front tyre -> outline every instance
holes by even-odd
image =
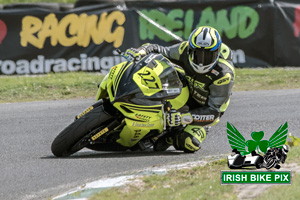
[[[70,155],[84,148],[84,145],[79,148],[73,148],[80,140],[92,130],[102,125],[104,125],[103,123],[113,119],[113,116],[104,111],[104,108],[102,104],[101,106],[97,107],[90,111],[86,114],[72,123],[61,132],[54,140],[51,147],[51,150],[54,155],[58,157],[65,157]]]

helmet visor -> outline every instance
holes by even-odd
[[[193,62],[198,65],[201,64],[204,66],[208,65],[214,62],[218,57],[219,53],[218,49],[213,51],[211,51],[207,49],[195,49],[193,53]]]

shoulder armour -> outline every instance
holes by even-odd
[[[233,59],[232,50],[225,44],[223,43],[221,44],[220,57],[226,60],[232,61]]]
[[[213,80],[217,80],[222,79],[222,78],[227,76],[228,78],[228,73],[230,74],[233,79],[235,79],[235,70],[233,65],[232,62],[221,58],[219,58],[217,65],[213,68],[212,73],[214,73],[216,76],[217,77]]]

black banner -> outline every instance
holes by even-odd
[[[300,66],[300,57],[299,59],[300,53],[300,2],[297,4],[286,3],[277,1],[275,4],[276,8],[275,18],[274,19],[278,25],[274,30],[273,36],[274,42],[274,58],[273,65],[282,66],[288,65],[291,66]]]
[[[97,71],[106,74],[112,66],[121,62],[122,58],[113,51],[118,48],[123,51],[131,47],[137,47],[147,42],[165,45],[171,45],[182,40],[186,40],[194,28],[203,25],[213,26],[220,32],[223,42],[229,45],[234,50],[234,62],[237,67],[292,66],[299,66],[300,60],[299,53],[300,39],[300,4],[291,3],[279,1],[271,2],[267,0],[246,0],[242,2],[235,0],[216,0],[210,1],[206,0],[198,1],[177,0],[172,2],[164,1],[124,1],[120,2],[114,1],[78,1],[73,8],[62,7],[58,4],[49,4],[25,6],[15,4],[5,6],[0,12],[0,74],[40,74],[52,72],[79,71]]]

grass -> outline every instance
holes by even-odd
[[[212,199],[216,200],[220,199],[237,199],[237,190],[235,189],[238,185],[221,185],[220,180],[220,170],[228,170],[226,159],[213,162],[201,167],[195,167],[191,169],[175,170],[170,171],[167,175],[153,175],[142,178],[137,184],[131,184],[121,187],[109,189],[95,195],[88,200],[100,200],[105,199],[116,200],[120,199],[125,200],[136,200],[143,199],[147,200],[158,199],[173,199],[177,200],[196,199]],[[299,199],[300,192],[299,188],[300,182],[300,175],[293,173],[292,181],[292,185],[276,185],[270,188],[259,196],[256,200],[262,200]],[[300,163],[300,146],[291,148],[288,154],[287,163],[293,163],[295,162]]]
[[[300,181],[299,173],[297,174],[293,173],[292,178],[292,185],[277,185],[268,189],[261,195],[257,198],[254,200],[279,200],[283,199],[294,200],[298,200],[300,195],[300,189],[299,191]]]
[[[291,163],[296,163],[300,165],[300,145],[296,147],[292,147],[291,150],[288,154],[288,158],[286,163],[290,164]]]
[[[65,99],[84,98],[90,98],[94,97],[97,91],[97,85],[100,83],[104,76],[99,74],[83,72],[71,72],[69,73],[62,73],[33,76],[0,76],[0,103],[13,102],[36,101]],[[285,89],[300,88],[300,69],[292,68],[287,69],[283,68],[269,68],[267,69],[236,69],[236,76],[233,91],[265,90]]]
[[[220,185],[220,170],[225,170],[227,165],[225,160],[222,161],[214,162],[205,166],[195,167],[191,169],[175,170],[170,171],[167,175],[154,175],[143,178],[140,184],[132,184],[128,186],[105,190],[89,199],[92,200],[100,200],[105,199],[116,200],[120,199],[125,200],[139,199],[143,200],[164,199],[175,199],[173,200],[186,199],[192,200],[195,199],[212,199],[216,200],[230,199],[237,199],[233,185]]]
[[[48,100],[68,99],[81,98],[87,98],[94,97],[97,91],[97,87],[103,78],[103,75],[91,73],[77,72],[79,73],[66,73],[52,74],[36,76],[0,76],[0,103],[13,102],[35,101]]]
[[[236,79],[233,90],[236,91],[260,90],[264,90],[285,89],[289,89],[300,88],[300,72],[299,68],[261,68],[263,69],[255,68],[256,69],[248,68],[243,69],[236,69]]]

